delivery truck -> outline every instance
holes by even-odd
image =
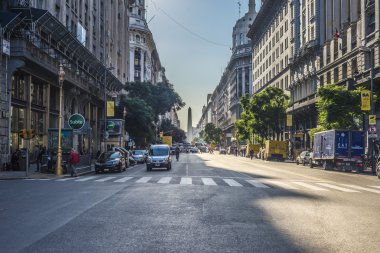
[[[363,131],[343,130],[329,130],[327,131],[319,132],[314,135],[314,143],[313,152],[310,163],[310,166],[317,165],[321,165],[325,170],[334,169],[339,169],[345,171],[358,170],[362,170],[363,166],[363,162],[365,141],[365,135]]]
[[[268,160],[275,160],[284,161],[286,157],[287,144],[285,141],[267,140],[265,143],[265,149],[263,159]]]

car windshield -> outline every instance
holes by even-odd
[[[149,154],[149,155],[154,156],[167,156],[168,154],[168,148],[152,148],[154,149],[150,149]]]
[[[103,162],[114,159],[120,158],[120,153],[118,152],[108,152],[106,153],[102,153],[98,160],[99,162]]]
[[[134,150],[133,153],[133,155],[142,155],[146,152],[143,150]]]

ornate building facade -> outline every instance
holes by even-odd
[[[2,46],[9,46],[9,51],[2,52],[1,63],[1,113],[0,138],[0,159],[2,165],[9,161],[11,153],[17,149],[26,148],[26,143],[18,134],[21,129],[35,129],[36,135],[30,142],[30,146],[39,145],[48,146],[48,129],[58,127],[58,117],[60,110],[63,116],[62,127],[68,127],[67,121],[70,115],[77,113],[82,114],[86,120],[86,126],[74,135],[74,147],[85,153],[100,151],[102,136],[102,127],[99,122],[105,115],[105,99],[111,99],[112,95],[121,90],[123,83],[128,80],[129,61],[128,16],[129,1],[113,1],[109,3],[102,0],[77,1],[73,0],[47,1],[32,1],[2,1],[2,9],[0,17]],[[62,84],[63,104],[59,108],[60,84],[58,80],[58,72],[61,64],[66,75]]]

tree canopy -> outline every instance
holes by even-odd
[[[289,101],[288,96],[281,89],[274,87],[269,87],[264,90],[256,94],[251,97],[247,95],[242,97],[240,102],[243,110],[241,116],[241,120],[239,120],[235,123],[235,127],[238,139],[243,140],[250,140],[250,135],[253,134],[258,135],[260,140],[268,139],[269,136],[275,133],[281,133],[282,127],[282,123],[284,122]]]
[[[359,88],[355,90],[349,90],[345,87],[332,84],[328,84],[319,88],[317,94],[318,98],[317,102],[318,118],[318,128],[311,129],[310,134],[314,135],[315,132],[333,129],[347,129],[358,130],[362,125],[362,117],[363,113],[361,110],[361,92],[364,88]]]
[[[170,134],[172,137],[173,142],[180,143],[184,142],[186,138],[186,136],[185,132],[181,129],[171,124],[170,120],[166,119],[162,121],[160,127],[160,131],[164,131],[164,135],[166,135]]]
[[[222,135],[223,131],[219,128],[215,127],[216,126],[212,123],[207,123],[209,124],[206,124],[203,134],[204,138],[207,143],[220,144],[221,142]]]
[[[149,82],[130,82],[125,85],[125,89],[130,97],[138,98],[144,100],[152,109],[154,116],[155,121],[157,121],[159,116],[169,111],[174,107],[177,111],[186,105],[182,100],[182,99],[179,95],[174,89],[173,85],[168,82],[162,82],[154,85]]]

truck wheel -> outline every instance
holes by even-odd
[[[311,158],[309,161],[309,167],[312,168],[313,168],[313,163]]]

